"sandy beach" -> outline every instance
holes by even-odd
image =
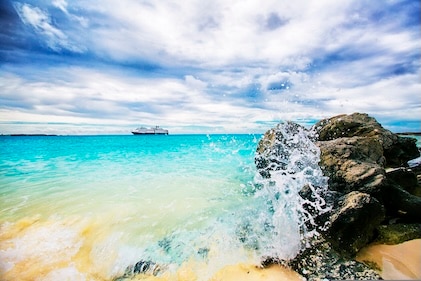
[[[356,259],[359,261],[373,263],[377,267],[382,278],[386,280],[421,280],[421,239],[415,239],[400,244],[394,245],[377,244],[369,246],[360,251]],[[233,265],[227,265],[216,272],[208,281],[234,281],[238,280],[247,281],[301,281],[306,279],[292,270],[279,265],[273,265],[267,268],[261,268],[255,265],[241,263]],[[141,275],[136,280],[159,281],[191,281],[202,280],[201,276],[197,276],[197,270],[194,274],[190,264],[186,263],[173,275],[165,275],[160,277]]]
[[[357,257],[357,261],[366,261],[375,263],[379,267],[379,272],[383,279],[388,280],[421,280],[421,239],[416,239],[395,245],[385,245],[383,244],[371,245],[361,250]]]

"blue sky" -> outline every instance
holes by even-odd
[[[421,25],[419,0],[351,1],[322,0],[318,1],[251,0],[209,1],[185,0],[181,1],[111,0],[70,1],[66,0],[10,1],[0,1],[0,133],[115,134],[127,134],[136,127],[161,125],[174,133],[262,133],[282,120],[291,120],[307,125],[324,118],[344,113],[367,112],[392,131],[421,131]]]

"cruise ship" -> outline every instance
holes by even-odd
[[[169,131],[166,129],[161,128],[158,126],[157,126],[153,128],[152,127],[150,128],[143,127],[137,128],[133,131],[132,130],[132,134],[137,135],[168,135]]]

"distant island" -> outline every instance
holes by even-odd
[[[405,132],[401,133],[396,133],[399,135],[410,135],[421,136],[421,132]]]
[[[4,136],[58,136],[55,134],[9,134],[7,135],[1,135]]]

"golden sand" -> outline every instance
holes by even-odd
[[[140,275],[132,280],[143,281],[197,281],[201,280],[216,281],[239,281],[237,280],[246,281],[303,281],[304,279],[302,276],[292,270],[279,265],[273,265],[267,268],[261,268],[254,265],[241,263],[233,265],[229,265],[224,267],[218,271],[210,278],[203,278],[203,276],[198,276],[186,262],[186,265],[181,266],[176,274],[165,274],[159,277],[144,275]]]
[[[0,223],[0,274],[3,280],[9,281],[24,280],[87,280],[98,281],[109,280],[122,273],[115,272],[113,264],[118,259],[118,255],[111,247],[115,243],[107,238],[107,231],[91,220],[71,220],[51,219],[45,221],[36,216],[31,218],[22,219],[14,223]],[[228,265],[218,264],[211,265],[204,262],[187,261],[175,270],[171,270],[158,277],[145,275],[136,276],[137,280],[160,281],[210,281],[251,280],[256,281],[263,280],[267,281],[276,280],[303,280],[302,276],[295,272],[282,266],[276,265],[266,268],[257,267],[253,264],[241,263]],[[357,260],[376,264],[382,277],[388,280],[411,280],[421,279],[421,238],[396,245],[372,245],[360,251]]]
[[[273,265],[267,268],[260,268],[253,265],[241,264],[226,266],[216,273],[209,281],[227,281],[231,280],[254,281],[258,281],[262,280],[267,281],[299,281],[304,280],[302,276],[290,269],[277,265]]]
[[[375,263],[379,269],[379,272],[383,279],[390,280],[421,280],[421,239],[416,239],[395,245],[390,245],[378,244],[369,246],[361,250],[357,257],[357,261]]]
[[[118,259],[118,255],[106,245],[111,246],[115,243],[106,239],[108,232],[103,230],[95,221],[89,220],[51,218],[46,221],[35,215],[34,217],[20,220],[14,223],[0,223],[0,274],[2,281],[31,280],[47,281],[60,280],[75,280],[104,281],[123,274],[113,271],[113,263]],[[256,281],[263,280],[267,281],[302,280],[301,276],[294,271],[278,265],[273,265],[267,268],[261,268],[252,264],[240,263],[232,265],[211,264],[201,261],[186,261],[179,268],[165,272],[159,276],[144,275],[140,274],[130,280],[163,281],[194,281],[251,280]]]

